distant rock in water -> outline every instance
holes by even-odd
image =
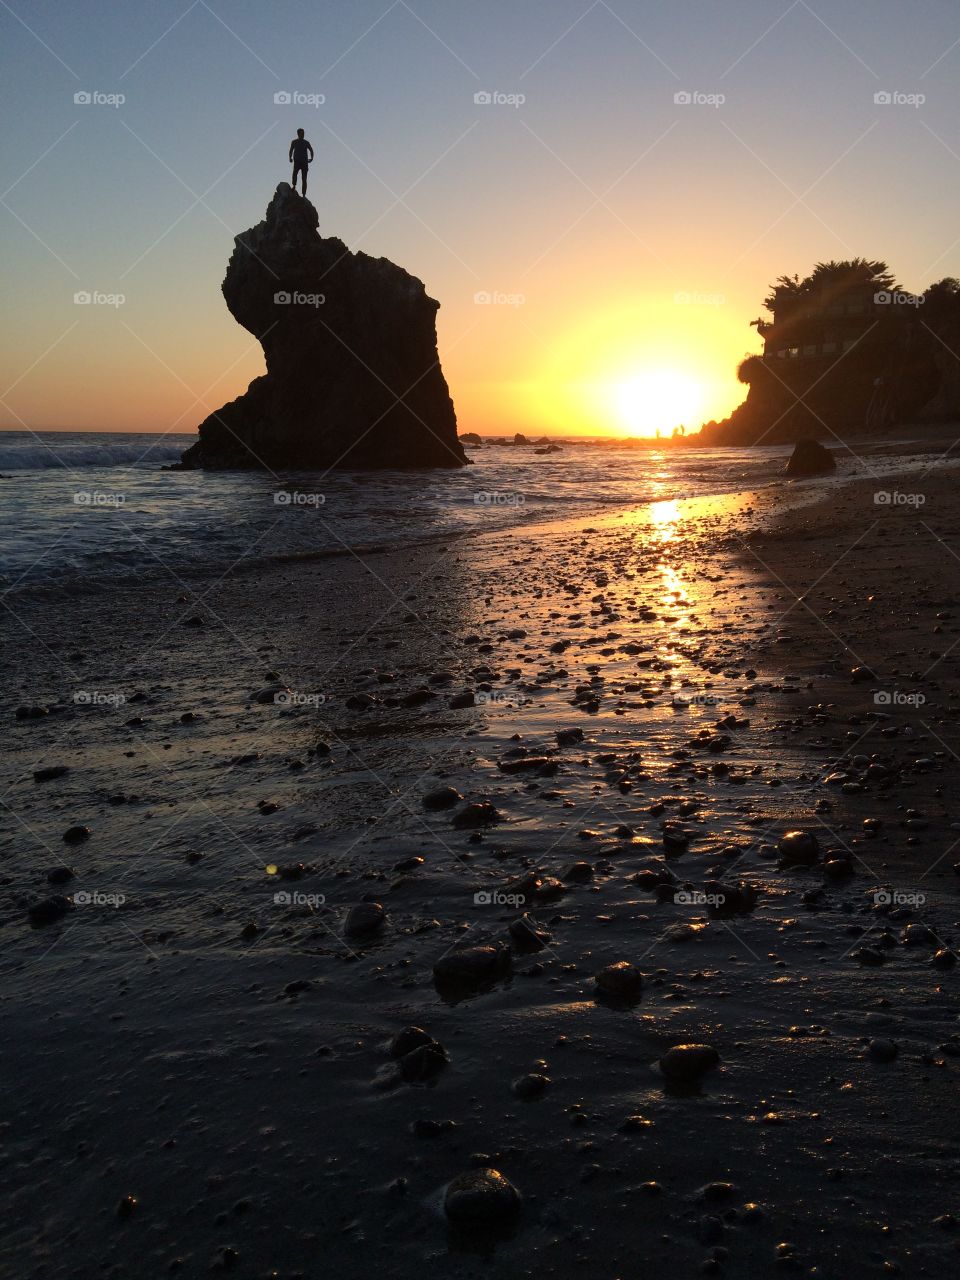
[[[787,465],[786,472],[787,476],[801,477],[827,473],[834,471],[836,466],[832,453],[817,441],[809,438],[798,441]]]
[[[455,411],[439,361],[436,331],[437,302],[427,295],[423,283],[386,259],[350,252],[341,240],[319,236],[317,209],[283,182],[268,206],[265,220],[237,237],[222,288],[231,315],[262,342],[267,370],[239,397],[208,417],[199,427],[199,440],[183,456],[180,466],[190,469],[317,467],[395,468],[460,467],[467,461],[458,437]]]

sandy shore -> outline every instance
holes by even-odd
[[[195,1274],[227,1269],[244,1276],[622,1276],[643,1274],[952,1276],[958,1263],[956,941],[960,814],[956,731],[960,540],[951,475],[898,477],[896,490],[925,500],[875,504],[876,480],[808,488],[809,504],[777,518],[785,492],[657,506],[614,517],[468,538],[417,550],[285,565],[197,586],[179,582],[104,596],[17,599],[5,617],[7,737],[2,875],[5,1273],[30,1278]],[[479,1168],[496,1168],[523,1196],[519,1214],[490,1191],[491,1220],[474,1230],[450,1225],[442,1207],[450,1180]],[[673,1044],[709,1044],[720,1062],[688,1089],[671,1086],[657,1063]],[[397,1059],[390,1044],[406,1026],[422,1027],[442,1048]],[[780,865],[779,839],[796,828],[816,836],[786,860],[813,850],[814,865]],[[630,998],[604,997],[594,975],[619,960],[635,967],[620,979]],[[477,982],[437,981],[464,949],[506,948],[472,955]],[[444,787],[459,793],[450,809],[423,804]]]

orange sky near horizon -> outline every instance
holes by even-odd
[[[562,0],[547,3],[355,0],[349,4],[232,0],[229,23],[209,6],[114,0],[32,0],[29,28],[0,4],[0,60],[11,127],[0,132],[0,233],[4,254],[3,340],[0,344],[0,429],[192,432],[207,415],[242,393],[264,369],[261,347],[231,318],[219,291],[235,235],[259,222],[279,180],[289,180],[287,149],[296,127],[305,127],[316,152],[308,195],[319,211],[321,233],[405,267],[439,302],[439,351],[462,431],[486,435],[651,436],[725,417],[745,396],[736,368],[761,345],[752,321],[779,274],[807,274],[817,261],[861,256],[884,260],[911,293],[960,270],[954,211],[960,198],[960,159],[953,144],[960,101],[960,45],[950,5],[904,7],[899,0],[851,0],[825,23],[807,5],[790,5],[772,22],[768,0],[678,0],[666,6]],[[124,301],[78,305],[74,295],[89,291]]]

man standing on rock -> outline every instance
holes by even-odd
[[[308,164],[312,162],[314,158],[313,146],[305,139],[304,131],[301,127],[297,132],[297,136],[290,144],[288,159],[294,164],[292,186],[295,192],[298,173],[302,175],[302,193],[305,198],[307,187],[307,174]]]

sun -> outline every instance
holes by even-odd
[[[612,411],[627,434],[638,437],[669,436],[680,424],[695,431],[703,419],[706,399],[703,384],[694,376],[675,369],[657,368],[637,372],[611,384]]]

